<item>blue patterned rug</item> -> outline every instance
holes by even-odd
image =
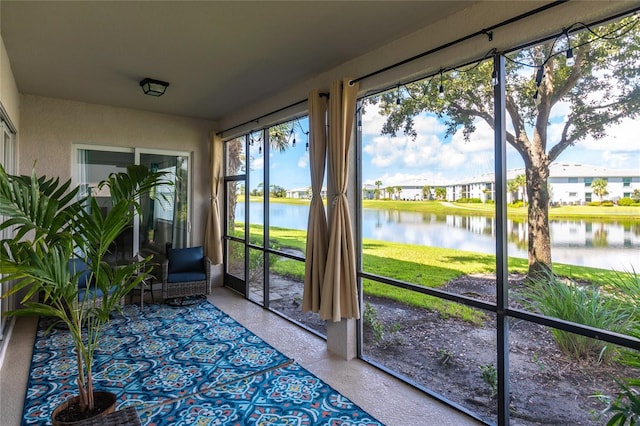
[[[104,334],[101,349],[96,355],[94,365],[94,382],[96,389],[111,391],[118,395],[118,409],[135,406],[143,425],[382,425],[369,414],[293,361],[274,349],[207,301],[192,306],[174,307],[165,305],[125,306],[124,313],[113,318]],[[23,424],[50,424],[50,414],[58,404],[77,393],[75,355],[67,330],[54,329],[47,334],[48,320],[41,320],[36,338],[23,414]]]

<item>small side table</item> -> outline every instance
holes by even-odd
[[[133,295],[138,289],[139,291],[140,303],[140,307],[143,308],[144,306],[144,298],[146,291],[151,293],[152,302],[155,303],[155,300],[153,292],[152,283],[152,279],[148,280],[143,280],[129,293],[130,297],[130,304],[132,301]]]

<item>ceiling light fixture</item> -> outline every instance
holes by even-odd
[[[142,88],[144,93],[147,95],[158,97],[163,95],[165,93],[166,89],[169,85],[169,83],[162,81],[149,78],[146,78],[139,82]]]

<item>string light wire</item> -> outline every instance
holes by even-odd
[[[577,22],[566,28],[554,37],[551,48],[541,64],[518,61],[501,52],[506,60],[517,65],[537,69],[535,78],[536,90],[533,98],[538,106],[541,99],[538,95],[538,88],[541,84],[544,76],[544,66],[552,59],[559,55],[567,55],[567,66],[572,66],[571,60],[575,61],[573,50],[599,40],[614,40],[622,37],[631,32],[640,22],[640,17],[637,12],[632,15],[635,19],[623,23],[619,26],[607,32],[600,34],[583,22]],[[438,97],[444,98],[443,74],[454,71],[464,73],[474,70],[486,60],[498,53],[494,47],[482,57],[459,66],[442,68],[438,71],[428,76],[415,79],[402,83],[397,83],[397,89],[396,106],[401,102],[400,90],[403,86],[406,93],[415,101],[421,100],[412,93],[410,85],[419,81],[427,80],[427,87],[422,96],[426,95],[433,79],[437,76],[441,79],[438,88]],[[596,38],[571,46],[569,34],[585,30],[589,32]],[[566,37],[568,48],[560,51],[554,52],[557,42]],[[491,83],[494,87],[499,83],[494,65],[491,76]],[[374,96],[390,91],[388,88],[365,94],[365,96]]]

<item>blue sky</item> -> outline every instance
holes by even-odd
[[[415,118],[415,127],[419,136],[413,141],[400,133],[396,137],[382,136],[380,132],[385,118],[379,114],[376,107],[367,108],[362,120],[363,144],[362,151],[363,183],[373,185],[377,179],[383,181],[383,187],[399,185],[414,181],[430,185],[443,184],[494,172],[493,145],[493,132],[486,123],[478,121],[470,142],[465,142],[460,131],[445,139],[445,126],[434,116],[425,113]],[[558,161],[586,164],[615,169],[640,170],[640,121],[626,120],[619,125],[608,128],[607,137],[600,140],[588,138],[569,148],[561,155]],[[289,189],[310,187],[308,153],[305,149],[307,124],[306,118],[299,122],[302,126],[296,126],[296,146],[283,153],[270,153],[271,183]],[[565,104],[559,104],[554,109],[549,128],[549,141],[558,140],[569,106]],[[507,147],[507,169],[522,168],[523,162],[513,148]],[[259,159],[253,163],[252,173],[262,172],[263,162]],[[253,157],[258,157],[257,146],[253,146]],[[255,178],[250,187],[255,188]]]

